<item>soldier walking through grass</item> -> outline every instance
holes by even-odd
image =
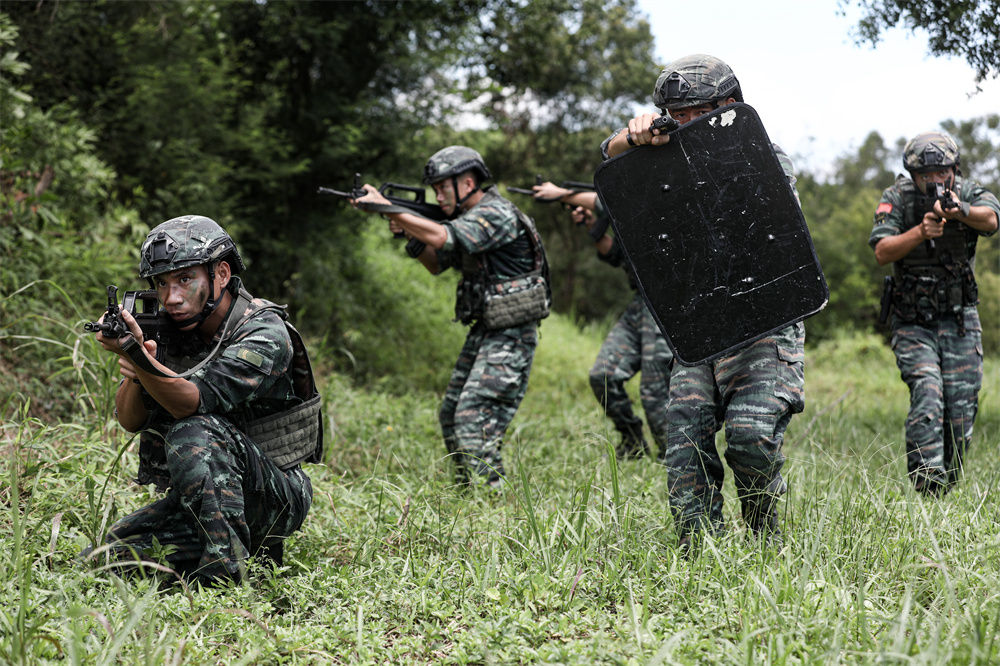
[[[869,241],[879,265],[893,264],[893,276],[884,294],[883,313],[891,313],[891,344],[902,378],[910,390],[910,409],[905,425],[907,471],[916,491],[933,496],[943,495],[957,483],[962,471],[964,456],[972,437],[983,370],[982,330],[976,306],[979,301],[974,269],[976,245],[979,237],[996,233],[1000,208],[996,195],[961,177],[959,147],[949,135],[931,131],[912,138],[904,148],[903,163],[910,176],[899,175],[893,185],[885,189],[877,207]]]
[[[407,250],[434,275],[452,267],[463,274],[457,286],[455,320],[471,326],[447,387],[439,415],[445,446],[457,465],[459,482],[500,487],[505,475],[501,452],[504,435],[525,393],[535,351],[539,320],[548,314],[550,299],[547,263],[542,243],[532,220],[492,187],[481,187],[492,176],[478,152],[465,146],[448,146],[431,156],[424,168],[424,183],[433,187],[437,201],[449,219],[440,223],[409,212],[385,212],[393,232],[403,231],[411,240]],[[367,195],[353,201],[364,206],[388,206],[390,202],[372,186],[365,184]]]
[[[669,502],[681,546],[687,548],[703,528],[717,534],[725,528],[722,514],[724,467],[715,442],[716,431],[725,423],[726,459],[732,471],[744,519],[753,535],[776,542],[780,539],[777,504],[787,487],[780,472],[786,459],[782,451],[784,433],[792,416],[804,408],[803,386],[804,326],[799,321],[721,358],[690,367],[675,363],[670,380],[667,445],[662,459],[668,474]],[[660,73],[653,92],[653,105],[683,125],[722,106],[743,101],[740,85],[729,65],[710,55],[690,55],[668,64]],[[670,139],[666,131],[651,128],[659,114],[645,113],[635,117],[601,144],[605,158],[621,155],[636,145],[665,145]],[[789,158],[777,146],[773,147],[793,191],[795,180]]]
[[[618,241],[607,233],[609,220],[596,192],[572,190],[547,182],[533,187],[536,198],[548,201],[557,200],[571,207],[571,217],[574,223],[585,227],[594,243],[600,260],[616,267],[624,267],[634,294],[605,338],[589,374],[589,381],[595,396],[622,437],[615,451],[619,460],[641,457],[649,453],[649,446],[643,435],[643,421],[635,414],[625,383],[641,371],[640,399],[655,442],[661,455],[665,450],[667,442],[667,407],[673,354],[638,291],[633,272]]]

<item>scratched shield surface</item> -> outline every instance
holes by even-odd
[[[595,184],[618,237],[636,274],[642,295],[680,362],[689,366],[715,359],[820,311],[828,300],[829,292],[803,216],[761,121],[752,107],[739,103],[724,106],[674,131],[667,146],[642,146],[603,163],[595,174]]]

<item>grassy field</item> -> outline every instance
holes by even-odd
[[[0,607],[0,663],[431,663],[798,664],[802,663],[983,664],[1000,662],[1000,412],[1000,364],[988,358],[977,433],[962,485],[941,500],[919,498],[909,489],[904,472],[902,426],[908,398],[888,348],[876,337],[847,338],[807,350],[806,411],[792,420],[786,440],[788,494],[782,505],[785,544],[780,552],[763,551],[745,535],[730,481],[726,486],[728,534],[706,543],[693,559],[679,555],[667,507],[664,469],[647,459],[616,465],[609,451],[617,441],[590,393],[585,376],[603,334],[554,317],[544,323],[530,388],[504,448],[510,480],[502,496],[456,490],[437,430],[438,394],[411,393],[384,380],[378,390],[357,388],[343,375],[324,376],[328,425],[328,465],[309,467],[315,490],[314,505],[303,530],[288,541],[283,569],[255,566],[248,585],[207,589],[157,584],[170,575],[152,569],[148,578],[127,581],[80,563],[76,554],[118,517],[151,500],[150,490],[129,484],[137,460],[127,438],[104,416],[54,425],[32,419],[12,399],[3,406],[0,490],[0,586],[7,591]]]

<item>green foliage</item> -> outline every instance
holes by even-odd
[[[1000,52],[996,50],[997,30],[997,17],[1000,13],[1000,3],[995,0],[980,0],[976,2],[957,2],[943,3],[930,0],[841,0],[841,5],[857,4],[864,13],[857,26],[857,43],[877,44],[882,33],[902,23],[910,30],[924,29],[929,37],[928,51],[936,56],[961,56],[976,70],[977,80],[1000,76]]]
[[[657,71],[650,59],[653,41],[648,22],[639,16],[635,0],[536,0],[532,2],[505,0],[497,4],[496,12],[483,18],[483,73],[490,95],[485,111],[503,127],[514,127],[521,131],[533,124],[556,124],[562,131],[615,123],[629,104],[648,95]]]
[[[25,72],[25,65],[10,53],[4,58],[0,92],[6,121],[0,127],[0,378],[0,394],[31,402],[33,413],[64,417],[70,412],[107,413],[110,397],[110,358],[98,353],[91,335],[84,337],[80,327],[85,318],[96,318],[105,302],[105,286],[111,282],[133,289],[120,281],[123,274],[135,275],[137,243],[144,235],[135,212],[108,200],[107,195],[116,174],[96,155],[94,133],[81,123],[76,112],[62,105],[43,112],[23,89],[16,87],[8,75]],[[17,35],[6,16],[0,13],[0,46],[10,45]]]
[[[882,190],[869,187],[859,190],[852,190],[844,187],[819,184],[809,176],[804,176],[797,184],[803,209],[830,291],[830,302],[822,313],[809,320],[807,326],[809,338],[825,339],[839,330],[861,330],[874,328],[879,311],[883,268],[878,265],[867,242],[871,229],[873,211]]]
[[[298,295],[302,301],[316,304],[301,313],[302,318],[335,321],[340,324],[324,336],[321,345],[333,352],[334,367],[358,380],[377,383],[390,392],[404,393],[413,390],[441,391],[445,386],[468,328],[452,321],[456,273],[448,271],[436,277],[402,251],[402,243],[390,239],[385,222],[376,217],[368,218],[351,240],[357,244],[359,261],[353,266],[337,266],[340,279],[332,286],[324,276],[329,274],[331,265],[317,261],[304,264]]]

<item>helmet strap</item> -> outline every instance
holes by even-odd
[[[472,189],[463,197],[459,198],[458,189],[458,175],[456,174],[451,177],[454,195],[456,200],[455,207],[450,219],[454,219],[459,215],[462,205],[472,196],[482,189],[478,186]]]
[[[183,329],[193,324],[197,324],[190,331],[197,331],[204,323],[215,311],[218,307],[220,299],[216,299],[214,289],[215,267],[215,261],[206,265],[209,279],[209,294],[205,304],[200,312],[193,316],[174,323],[179,329]]]

